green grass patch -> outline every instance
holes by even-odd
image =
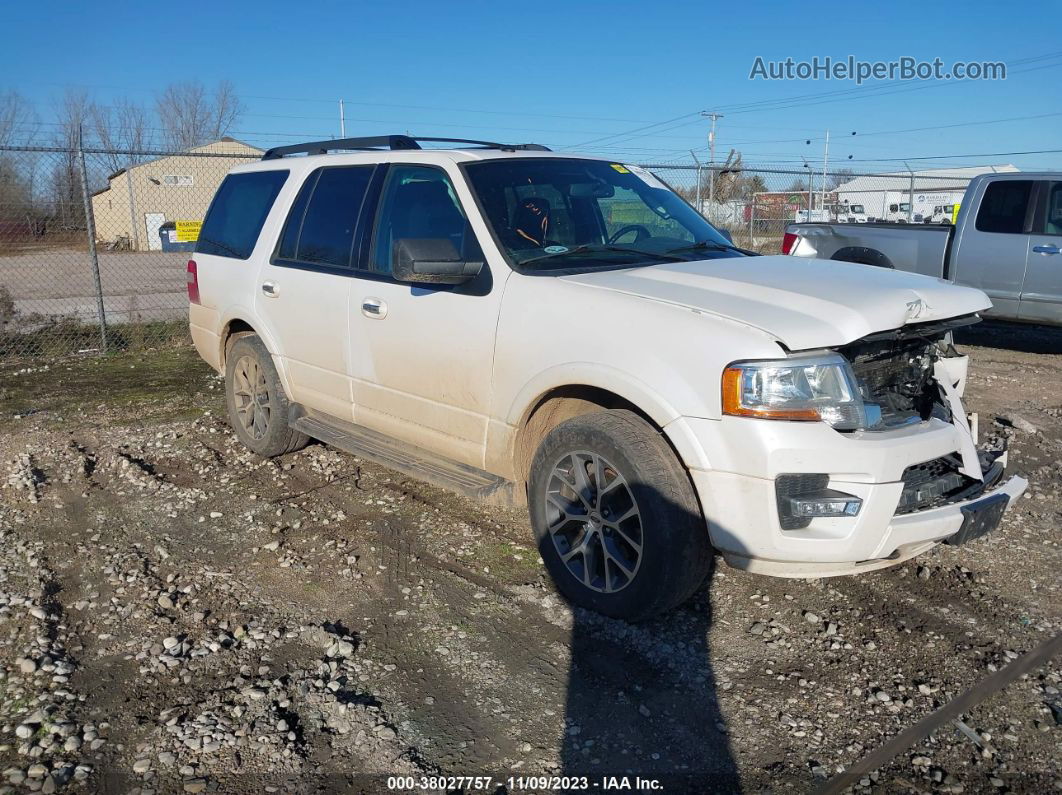
[[[136,421],[170,419],[198,415],[207,403],[221,403],[222,390],[207,391],[206,387],[213,372],[190,346],[150,351],[130,351],[107,355],[55,361],[47,364],[0,363],[0,424],[6,425],[16,421],[16,415],[46,413],[58,419],[80,416],[89,419],[105,410],[110,421]]]
[[[0,360],[18,359],[30,362],[42,359],[52,359],[81,352],[102,350],[102,343],[99,325],[83,323],[67,317],[45,322],[32,330],[19,330],[0,326]],[[127,351],[143,351],[156,348],[185,346],[190,343],[187,319],[168,321],[135,322],[111,325],[107,330],[107,352],[112,353]],[[18,322],[28,323],[19,316]]]
[[[503,542],[489,542],[482,544],[476,562],[489,567],[491,575],[507,584],[523,584],[537,577],[542,569],[542,564],[537,550],[531,547],[524,547],[503,540]]]

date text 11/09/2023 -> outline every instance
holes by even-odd
[[[482,790],[491,791],[503,785],[511,792],[532,791],[571,791],[575,790],[598,791],[661,791],[664,785],[657,779],[634,776],[603,776],[594,778],[583,776],[513,776],[502,778],[487,776],[390,776],[387,780],[387,789],[398,792],[439,791],[469,791]]]

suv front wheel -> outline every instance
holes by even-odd
[[[252,334],[240,338],[233,344],[226,358],[226,398],[229,420],[239,440],[252,451],[264,457],[273,457],[300,449],[308,443],[309,437],[290,427],[287,422],[289,403],[270,355],[259,337]]]
[[[531,519],[542,558],[557,587],[572,604],[635,622],[666,611],[687,600],[702,585],[712,565],[712,553],[706,525],[688,475],[661,434],[635,413],[624,410],[611,410],[572,418],[551,430],[542,442],[531,465],[528,496]]]

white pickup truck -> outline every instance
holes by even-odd
[[[389,136],[312,143],[272,150],[259,162],[238,167],[222,183],[206,217],[188,273],[191,335],[202,357],[225,376],[230,420],[240,441],[264,457],[293,451],[314,438],[420,478],[486,499],[527,505],[540,553],[559,590],[575,604],[634,621],[680,604],[703,583],[717,549],[732,566],[779,576],[826,576],[866,571],[901,562],[941,542],[962,543],[990,531],[1027,484],[1020,476],[1004,480],[1005,452],[980,449],[960,400],[968,361],[949,345],[948,334],[991,305],[984,293],[923,276],[845,263],[752,255],[737,248],[651,173],[631,164],[550,152],[541,146],[450,141],[451,148],[421,148],[429,139]]]

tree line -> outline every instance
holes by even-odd
[[[42,237],[48,230],[84,228],[85,220],[78,149],[82,146],[97,150],[85,157],[90,191],[105,185],[108,176],[147,160],[146,150],[182,151],[215,141],[229,134],[245,110],[230,81],[221,80],[212,89],[195,80],[171,83],[158,91],[149,105],[122,98],[102,103],[82,89],[68,89],[54,105],[52,118],[44,121],[32,103],[15,90],[0,91],[0,246],[5,238]],[[42,146],[59,148],[61,152],[47,153],[3,151],[6,146]]]

